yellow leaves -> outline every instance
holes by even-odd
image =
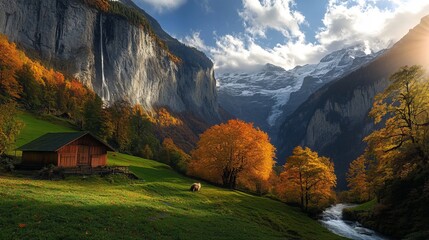
[[[385,103],[381,100],[377,100],[377,98],[381,98],[380,97],[378,94],[376,97],[376,100],[373,105],[373,107],[370,112],[369,115],[370,117],[374,118],[374,123],[376,124],[381,122],[382,118],[386,115],[387,111],[387,104]]]
[[[376,123],[380,122],[384,120],[384,127],[373,132],[364,139],[368,144],[364,155],[353,161],[350,165],[348,176],[348,180],[351,193],[359,200],[367,200],[370,193],[381,189],[384,185],[389,184],[389,180],[409,177],[407,176],[417,171],[428,161],[429,155],[425,150],[429,137],[427,134],[429,130],[429,82],[421,66],[404,66],[390,77],[391,84],[381,93],[376,96],[373,107],[370,112],[370,116],[374,118]]]
[[[52,91],[54,89],[64,85],[74,93],[76,98],[83,99],[83,95],[90,93],[90,91],[84,87],[78,80],[66,81],[64,75],[52,69],[45,68],[40,62],[34,61],[25,56],[23,52],[17,49],[15,44],[8,41],[7,37],[0,34],[0,94],[5,94],[10,96],[13,98],[20,98],[23,93],[23,89],[16,76],[18,71],[22,70],[24,66],[29,66],[31,74],[39,85],[46,87],[46,91]]]
[[[352,162],[350,164],[349,169],[347,175],[347,180],[351,195],[354,199],[360,202],[366,201],[370,200],[370,194],[369,183],[367,175],[367,171],[366,160],[364,156],[362,155]]]
[[[17,110],[15,103],[10,102],[5,104],[0,104],[0,156],[4,154],[7,151],[13,149],[16,139],[24,125],[24,123],[16,119]]]
[[[266,181],[270,176],[274,162],[274,146],[270,143],[268,135],[264,132],[258,129],[254,128],[252,124],[237,120],[231,120],[224,124],[215,125],[202,134],[196,149],[192,153],[192,158],[188,170],[189,174],[203,178],[207,180],[233,188],[238,181],[248,188],[254,189],[255,179]]]
[[[187,154],[174,143],[173,139],[169,138],[165,138],[163,141],[162,146],[165,150],[176,152],[185,158],[189,158],[189,155]]]
[[[30,67],[33,73],[33,75],[36,80],[40,84],[44,85],[45,83],[43,79],[44,75],[45,75],[46,69],[37,62],[33,62],[33,64],[30,64]]]
[[[167,51],[167,54],[170,60],[172,61],[177,65],[181,64],[182,63],[182,59],[181,59],[175,55],[173,54],[169,51]]]
[[[160,108],[157,113],[158,116],[157,121],[158,124],[163,127],[175,126],[179,126],[183,125],[183,122],[179,119],[171,115],[167,109],[165,108]]]
[[[21,85],[18,82],[15,77],[15,72],[23,66],[23,61],[19,57],[18,51],[15,44],[9,42],[5,36],[0,34],[0,94],[4,94],[11,97],[16,99],[20,98],[20,93],[22,89]]]
[[[24,63],[20,57],[19,51],[17,49],[15,44],[14,43],[10,43],[5,35],[0,34],[0,57],[1,55],[0,62],[0,66],[11,69],[16,69],[21,68]],[[0,69],[3,70],[5,69]]]
[[[147,115],[143,108],[140,104],[137,104],[133,106],[132,109],[132,114],[138,116],[142,117],[142,118],[147,116]]]
[[[334,173],[334,166],[330,159],[325,157],[321,157],[315,152],[308,148],[303,148],[300,145],[293,150],[293,155],[287,159],[286,163],[284,166],[285,171],[280,174],[280,183],[278,189],[278,191],[284,194],[283,198],[289,201],[300,203],[306,210],[310,204],[318,205],[325,200],[331,198],[333,189],[336,185],[336,177]]]
[[[427,124],[429,123],[428,113],[429,109],[429,97],[428,99],[429,87],[428,82],[425,80],[424,73],[421,67],[417,66],[405,66],[391,76],[391,85],[383,92],[376,96],[376,100],[370,114],[375,118],[375,122],[379,122],[383,119],[389,117],[385,122],[385,126],[369,135],[365,139],[369,146],[367,150],[372,152],[376,159],[384,180],[389,179],[391,174],[399,176],[410,171],[406,163],[415,157],[407,157],[403,155],[416,150],[424,154],[422,143],[426,142],[424,133],[428,130]],[[390,173],[393,169],[394,174]]]

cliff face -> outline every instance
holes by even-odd
[[[300,105],[315,91],[326,84],[347,74],[370,62],[382,53],[376,53],[368,55],[364,53],[361,47],[355,46],[336,51],[326,55],[318,64],[309,64],[297,67],[287,71],[283,68],[268,64],[260,71],[252,73],[227,73],[220,75],[217,79],[219,84],[218,88],[219,104],[229,112],[239,118],[253,123],[269,134],[273,142],[277,145],[277,136],[280,124]]]
[[[157,35],[166,42],[171,52],[182,60],[178,63],[172,60],[165,49],[159,46],[149,32],[145,31],[141,28],[131,24],[125,19],[116,15],[101,12],[85,5],[79,0],[20,0],[14,1],[0,0],[0,32],[8,36],[10,40],[17,43],[32,55],[36,56],[46,63],[59,69],[77,78],[93,90],[108,103],[121,99],[126,99],[133,103],[139,103],[147,110],[151,110],[155,107],[166,106],[176,112],[191,112],[211,122],[215,121],[219,118],[213,64],[203,53],[185,46],[165,33],[156,21],[141,10],[139,10],[148,20]],[[131,2],[124,1],[130,7],[137,7]]]
[[[361,154],[365,146],[363,138],[375,129],[373,122],[368,116],[375,95],[385,89],[388,84],[389,77],[402,66],[418,64],[427,68],[429,64],[427,53],[429,46],[429,17],[426,17],[400,41],[370,64],[359,69],[348,75],[325,86],[317,91],[292,114],[286,120],[281,126],[279,135],[280,145],[280,160],[284,160],[291,152],[293,148],[299,145],[307,146],[317,151],[321,154],[330,157],[334,160],[338,181],[339,188],[345,188],[345,174],[351,161]]]

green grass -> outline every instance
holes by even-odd
[[[66,121],[61,121],[55,118],[50,118],[50,121],[44,120],[40,118],[36,117],[32,114],[28,113],[20,113],[17,118],[23,122],[24,122],[25,126],[22,130],[16,142],[16,146],[19,147],[47,133],[52,132],[68,132],[77,131]]]
[[[355,211],[370,211],[374,208],[377,203],[377,200],[375,199],[372,200],[367,202],[359,205],[350,209],[350,210]]]
[[[183,176],[172,170],[169,166],[153,161],[118,153],[110,153],[109,158],[109,165],[127,165],[141,180],[131,180],[122,176],[92,177],[71,177],[61,181],[36,180],[15,175],[0,175],[0,239],[341,239],[321,226],[317,221],[311,219],[297,209],[267,198],[254,196],[244,193],[215,187],[203,182],[201,191],[194,193],[188,191],[190,186],[195,180]],[[37,129],[37,133],[25,128],[19,139],[31,139],[37,135],[43,134],[41,128],[50,131],[54,128],[47,122],[37,120],[25,114],[23,120],[33,129]],[[66,130],[57,125],[59,131]]]

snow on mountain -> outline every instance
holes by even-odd
[[[253,122],[264,130],[269,132],[274,127],[285,110],[284,107],[288,102],[292,93],[305,91],[306,98],[313,92],[325,84],[350,72],[373,60],[373,59],[381,53],[366,55],[362,49],[357,47],[352,47],[333,52],[322,59],[319,63],[300,66],[288,71],[280,67],[270,64],[266,64],[264,68],[260,71],[252,73],[227,73],[217,76],[219,101],[220,105],[232,114],[243,120]],[[300,103],[303,101],[299,100],[294,102]],[[304,81],[310,81],[305,83],[303,86]],[[298,106],[289,106],[295,108]]]

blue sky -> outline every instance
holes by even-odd
[[[409,29],[416,25],[424,15],[429,14],[429,0],[134,0],[138,5],[159,21],[162,27],[171,35],[188,45],[193,46],[203,51],[214,61],[217,72],[253,71],[267,63],[271,63],[289,69],[299,65],[318,62],[323,56],[332,51],[352,46],[361,48],[369,53],[389,47],[407,33]]]
[[[183,38],[191,34],[196,31],[200,32],[200,36],[208,45],[215,45],[215,35],[224,35],[232,33],[238,34],[245,31],[242,19],[240,18],[239,13],[243,6],[241,0],[190,0],[181,5],[173,10],[169,9],[159,9],[150,4],[140,0],[134,1],[160,22],[164,30],[178,38]],[[322,25],[322,19],[326,9],[328,0],[301,0],[296,2],[293,8],[298,10],[304,14],[308,23],[304,28],[308,33],[309,41],[315,41],[314,34]],[[279,42],[285,41],[284,37],[276,31],[271,30],[267,38],[260,42],[270,47]]]

